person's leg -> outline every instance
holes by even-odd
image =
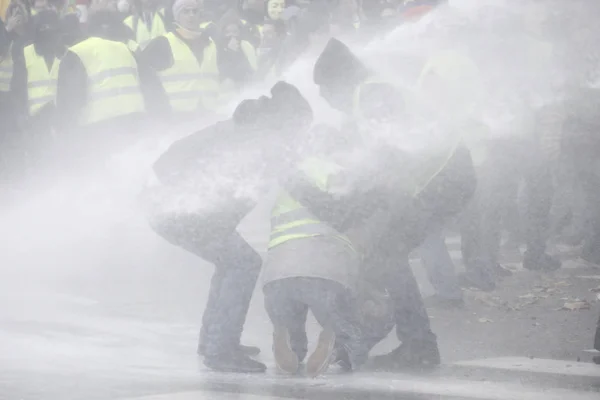
[[[206,365],[213,369],[229,371],[256,372],[264,371],[265,366],[244,356],[240,350],[240,339],[254,288],[260,272],[262,260],[256,252],[235,230],[236,221],[222,222],[219,230],[212,230],[212,222],[197,215],[179,215],[154,220],[152,225],[155,231],[171,243],[185,249],[215,265],[215,274],[212,280],[206,308],[203,319],[199,349],[204,353]],[[228,224],[230,229],[226,229]]]
[[[357,369],[366,361],[369,349],[364,339],[364,330],[360,320],[360,312],[356,296],[352,291],[336,281],[318,278],[303,278],[302,287],[302,302],[308,304],[313,314],[323,329],[320,335],[316,349],[310,356],[307,362],[307,373],[313,377],[324,372],[336,355],[335,351],[341,351],[347,359],[349,369]]]
[[[537,270],[555,270],[561,267],[561,261],[551,256],[546,253],[546,243],[548,238],[550,211],[552,205],[553,187],[552,176],[549,164],[541,161],[534,164],[526,177],[527,209],[527,227],[526,229],[527,235],[526,239],[527,249],[524,255],[523,266],[528,269]]]
[[[463,297],[455,272],[454,264],[452,260],[445,242],[445,237],[441,231],[436,231],[429,236],[423,243],[419,249],[419,254],[423,264],[427,272],[430,282],[434,288],[439,299],[444,301],[453,302],[461,302]]]
[[[427,368],[440,364],[440,358],[436,335],[432,332],[428,315],[415,278],[406,255],[396,254],[393,260],[389,259],[384,279],[386,288],[392,300],[396,325],[396,333],[398,338],[402,343],[398,348],[385,355],[374,357],[373,365],[377,369],[389,370],[398,369],[420,369]]]
[[[265,302],[265,308],[274,327],[273,338],[273,350],[276,363],[281,370],[290,373],[296,373],[300,363],[305,357],[307,353],[308,342],[306,334],[306,322],[308,310],[308,306],[297,300],[297,293],[302,289],[299,285],[300,278],[287,278],[267,283],[263,289]]]

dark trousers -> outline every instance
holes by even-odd
[[[309,308],[322,328],[331,328],[336,333],[336,345],[345,347],[353,367],[361,365],[369,355],[363,339],[363,331],[359,318],[358,307],[355,297],[351,291],[339,283],[331,280],[307,277],[281,279],[267,283],[264,288],[265,302],[265,307],[273,325],[284,327],[289,330],[292,348],[299,358],[303,359],[307,352],[306,319]]]
[[[441,227],[452,217],[461,211],[470,200],[477,184],[469,151],[461,147],[456,152],[445,167],[427,186],[417,197],[411,206],[403,208],[392,216],[389,228],[377,247],[367,255],[365,262],[369,267],[378,272],[379,286],[387,289],[394,303],[394,311],[398,339],[403,342],[437,340],[431,330],[429,320],[418,285],[408,262],[408,254],[422,243],[431,234]]]
[[[208,356],[218,356],[235,350],[239,344],[250,302],[261,268],[262,260],[258,253],[243,239],[235,229],[240,220],[239,216],[232,218],[211,216],[207,217],[197,215],[186,214],[180,215],[161,216],[152,221],[153,229],[170,243],[180,247],[215,265],[215,269],[211,282],[208,299],[202,320],[202,326],[199,345],[204,347],[204,353]]]
[[[543,160],[533,143],[510,139],[499,143],[484,164],[478,170],[478,186],[474,197],[461,218],[461,241],[463,260],[468,273],[482,274],[492,279],[492,271],[498,261],[503,219],[507,217],[517,200],[518,188],[521,181],[525,181],[526,210],[523,221],[519,221],[513,217],[511,222],[513,231],[524,238],[529,256],[536,259],[545,253],[550,221],[550,209],[552,204],[553,188],[550,165]]]

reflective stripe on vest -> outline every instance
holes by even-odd
[[[13,67],[12,52],[12,44],[7,51],[6,57],[0,57],[0,92],[10,92],[10,86],[13,74],[13,70],[14,66]]]
[[[88,103],[82,117],[81,124],[88,124],[116,117],[144,111],[144,101],[140,89],[137,66],[136,62],[126,44],[96,37],[92,37],[70,48],[81,60],[86,70],[88,78]]]
[[[141,49],[145,48],[150,41],[155,38],[164,35],[166,32],[163,19],[164,14],[164,10],[160,10],[154,13],[150,30],[148,30],[147,24],[138,16],[130,16],[125,19],[124,23],[134,32],[137,43]]]
[[[219,88],[219,76],[217,64],[216,46],[212,41],[205,47],[201,66],[187,44],[173,33],[169,33],[164,36],[169,42],[173,57],[173,66],[163,71],[159,72],[159,76],[173,111],[182,112],[192,112],[203,108],[211,110],[218,108]]]
[[[24,57],[27,73],[28,102],[29,110],[29,115],[34,115],[43,107],[47,104],[55,101],[58,76],[59,60],[55,58],[49,71],[44,57],[37,54],[33,44],[24,47]]]
[[[280,195],[273,210],[271,220],[271,232],[269,244],[269,249],[291,240],[321,236],[334,237],[343,241],[352,249],[351,242],[332,227],[325,223],[319,220],[313,215],[301,204],[284,191]],[[326,191],[330,175],[341,168],[338,165],[313,158],[308,158],[300,167],[306,174],[321,190]]]

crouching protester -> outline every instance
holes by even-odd
[[[306,361],[306,373],[310,376],[316,376],[325,372],[330,364],[336,357],[336,346],[340,356],[343,351],[346,369],[356,369],[366,361],[369,349],[365,346],[357,296],[360,262],[360,256],[348,238],[331,224],[317,217],[305,204],[310,204],[313,210],[317,203],[321,211],[339,214],[326,219],[337,221],[338,229],[346,218],[341,214],[348,209],[342,197],[336,195],[336,181],[342,169],[338,164],[319,157],[311,157],[299,164],[297,176],[290,178],[277,200],[272,212],[270,241],[267,260],[263,268],[265,307],[274,327],[273,338],[273,348],[276,364],[281,371],[295,374],[307,354],[306,318],[309,308],[322,328],[316,348]]]
[[[260,349],[241,345],[240,340],[250,302],[261,268],[262,260],[256,251],[237,233],[236,228],[243,218],[253,209],[258,199],[277,183],[295,159],[292,150],[296,148],[295,142],[312,124],[312,109],[295,87],[280,81],[271,90],[272,97],[244,101],[236,108],[232,119],[215,124],[174,143],[154,164],[155,180],[144,192],[151,228],[171,244],[178,246],[215,265],[205,311],[203,315],[198,354],[204,356],[204,364],[214,370],[232,372],[264,372],[265,365],[248,357],[259,353]]]

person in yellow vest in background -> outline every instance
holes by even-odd
[[[15,99],[23,99],[23,103],[17,106],[17,113],[19,114],[23,130],[31,134],[49,136],[53,125],[52,121],[55,110],[55,102],[58,78],[60,42],[60,18],[54,10],[49,9],[38,12],[34,18],[34,42],[23,49],[23,56],[18,58],[15,63],[15,80],[11,90]]]
[[[58,118],[62,123],[60,127],[62,132],[74,132],[73,138],[80,138],[81,145],[89,146],[111,145],[111,138],[123,137],[132,138],[135,133],[140,131],[139,124],[145,117],[145,103],[141,88],[138,64],[136,59],[126,44],[131,38],[130,31],[121,21],[116,12],[105,9],[96,11],[90,15],[88,23],[88,38],[71,47],[61,61],[58,73],[58,80],[56,104]],[[97,143],[93,138],[97,134]]]
[[[238,3],[237,11],[244,26],[244,38],[256,47],[260,46],[262,37],[263,25],[265,21],[265,0],[239,0]]]
[[[142,52],[141,57],[143,64],[154,70],[158,77],[163,94],[155,93],[154,102],[158,101],[155,97],[164,97],[171,117],[175,117],[178,122],[187,121],[213,114],[219,107],[219,71],[217,61],[217,48],[214,42],[207,33],[199,29],[200,9],[198,2],[194,0],[176,0],[173,6],[175,29],[168,33],[151,41]]]
[[[8,8],[6,22],[0,31],[0,119],[2,122],[0,125],[0,132],[6,134],[13,134],[19,130],[18,111],[19,108],[23,109],[22,105],[26,103],[25,90],[19,90],[15,91],[11,89],[17,81],[23,82],[23,76],[19,77],[19,73],[23,74],[24,68],[20,68],[16,76],[14,66],[15,62],[23,64],[23,50],[25,46],[31,43],[33,32],[32,21],[30,15],[30,7],[28,3],[24,1],[13,0]],[[21,98],[16,96],[21,94]]]
[[[232,100],[239,91],[247,85],[253,82],[256,78],[257,64],[256,49],[251,43],[243,39],[243,24],[234,13],[228,13],[220,20],[218,25],[219,31],[215,41],[217,45],[217,57],[221,83],[220,98],[220,102],[224,104]]]
[[[125,23],[134,33],[136,42],[143,50],[150,41],[167,33],[167,25],[165,21],[165,11],[161,7],[160,1],[156,0],[137,0],[133,2],[133,13],[125,19]]]
[[[364,265],[381,275],[380,283],[393,300],[397,335],[402,344],[390,353],[374,358],[375,367],[383,369],[413,368],[418,369],[430,368],[441,362],[435,334],[431,330],[429,320],[419,289],[408,263],[408,253],[421,244],[430,234],[463,209],[473,193],[476,185],[470,153],[460,142],[460,132],[450,129],[442,135],[444,141],[425,146],[419,134],[428,134],[427,129],[409,131],[413,117],[410,97],[392,84],[379,81],[344,44],[332,38],[314,65],[314,79],[322,95],[330,105],[352,117],[355,126],[357,147],[367,154],[365,167],[371,170],[363,180],[380,186],[387,195],[383,197],[387,205],[383,209],[388,217],[374,221],[361,246],[365,253]],[[388,332],[382,332],[384,338]]]

